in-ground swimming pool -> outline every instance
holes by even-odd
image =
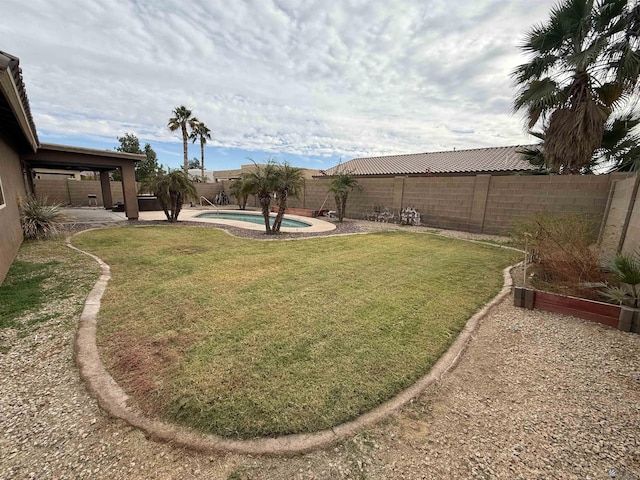
[[[248,213],[218,212],[206,212],[196,215],[196,218],[202,218],[221,219],[241,221],[260,225],[264,225],[264,219],[262,214]],[[304,228],[309,227],[312,225],[305,222],[284,217],[282,221],[282,227],[297,228]],[[275,215],[271,215],[271,223],[272,225],[275,218]]]

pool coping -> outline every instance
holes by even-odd
[[[111,277],[110,266],[98,257],[74,246],[71,241],[73,236],[97,229],[89,229],[77,233],[66,238],[66,246],[87,255],[94,259],[101,266],[101,274],[88,296],[79,320],[75,346],[75,354],[80,376],[89,392],[97,401],[100,407],[109,414],[141,430],[150,439],[203,452],[225,452],[260,455],[293,455],[324,448],[354,435],[364,428],[371,426],[387,417],[417,397],[457,365],[483,318],[509,294],[513,285],[510,272],[515,265],[503,269],[503,288],[494,298],[471,317],[453,343],[430,370],[414,384],[386,402],[348,422],[318,432],[286,435],[273,438],[262,438],[247,440],[234,440],[211,434],[203,434],[184,427],[149,418],[128,404],[128,397],[106,369],[100,358],[96,341],[97,319],[102,297]]]
[[[185,220],[205,223],[225,225],[252,230],[261,231],[265,230],[265,224],[257,224],[235,220],[208,218],[198,218],[197,215],[208,212],[211,213],[215,212],[239,214],[244,215],[248,214],[261,215],[261,212],[250,210],[243,210],[200,208],[188,208],[180,211],[180,220]],[[285,213],[285,217],[306,223],[310,225],[309,227],[281,227],[280,231],[284,233],[319,233],[328,232],[336,229],[335,224],[316,218],[294,215]],[[167,220],[163,211],[147,211],[145,212],[139,212],[139,220],[144,221]]]

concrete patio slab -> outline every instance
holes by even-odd
[[[114,212],[101,207],[77,207],[75,208],[65,208],[61,210],[70,221],[64,223],[113,223],[126,221],[128,220],[124,212]]]

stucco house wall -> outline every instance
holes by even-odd
[[[23,240],[18,203],[18,198],[26,195],[25,183],[23,179],[22,170],[18,152],[6,139],[0,136],[0,181],[2,188],[4,204],[0,205],[0,285],[4,279],[9,268],[14,259]]]

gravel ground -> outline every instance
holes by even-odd
[[[209,455],[186,451],[149,441],[138,431],[104,415],[79,381],[73,355],[74,319],[61,317],[44,324],[24,337],[16,336],[9,352],[0,356],[0,478],[93,479],[334,479],[353,478],[368,479],[487,478],[640,479],[640,337],[561,315],[515,309],[507,299],[486,317],[456,369],[411,404],[381,424],[331,448],[304,455],[272,458],[225,454]],[[354,231],[383,227],[349,222]]]

